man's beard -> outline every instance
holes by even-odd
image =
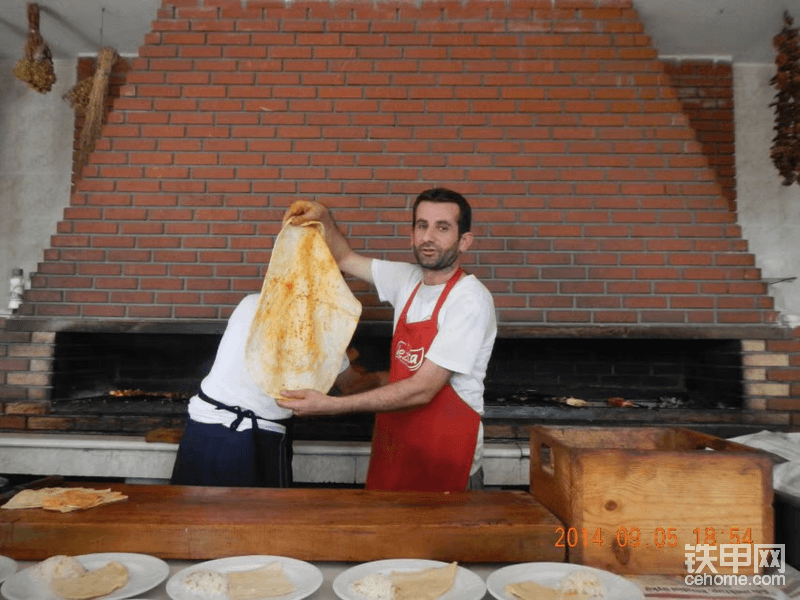
[[[426,256],[421,253],[421,247],[413,246],[413,252],[418,264],[425,269],[433,271],[437,271],[444,270],[452,266],[459,256],[458,241],[452,246],[445,250],[438,256]]]

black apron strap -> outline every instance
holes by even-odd
[[[251,410],[242,408],[238,406],[233,406],[227,405],[208,396],[200,389],[197,394],[200,399],[214,406],[219,410],[226,410],[237,415],[236,419],[230,424],[230,429],[236,431],[241,423],[246,418],[251,419],[253,429],[258,430],[257,420],[259,417]],[[268,421],[285,426],[289,423],[291,419],[274,419]]]

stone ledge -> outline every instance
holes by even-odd
[[[0,469],[4,474],[51,475],[82,477],[120,477],[132,482],[164,483],[170,476],[178,444],[147,442],[139,436],[102,436],[24,433],[0,433]],[[296,483],[362,484],[365,480],[370,446],[369,442],[338,442],[294,441],[294,469]],[[509,442],[485,445],[484,460],[485,484],[492,486],[515,486],[528,484],[529,464],[529,449],[525,443]]]

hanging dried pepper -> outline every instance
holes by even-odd
[[[775,107],[775,128],[776,134],[772,141],[771,156],[773,163],[783,178],[782,184],[788,186],[800,182],[800,38],[797,27],[793,27],[793,20],[788,11],[784,13],[784,25],[780,33],[773,38],[773,44],[777,51],[775,61],[777,68],[776,74],[770,79],[770,84],[777,88],[776,100],[769,105]]]

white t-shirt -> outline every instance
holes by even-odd
[[[441,308],[438,317],[438,331],[424,357],[435,364],[452,372],[450,384],[461,399],[480,414],[484,413],[484,379],[497,331],[496,318],[492,296],[486,287],[474,276],[468,275],[455,284]],[[373,259],[371,270],[380,300],[389,302],[394,308],[394,328],[415,286],[422,280],[422,270],[418,265]],[[445,284],[430,286],[421,284],[406,316],[407,323],[418,322],[430,318]],[[483,426],[481,422],[478,432],[470,475],[476,473],[482,464],[483,448]]]
[[[245,346],[249,330],[258,308],[259,294],[250,294],[245,297],[234,310],[230,317],[225,331],[220,341],[215,360],[208,375],[202,380],[201,388],[208,397],[230,406],[238,406],[245,410],[252,410],[260,419],[258,428],[282,432],[286,428],[269,420],[290,418],[292,411],[278,406],[273,398],[262,391],[252,379],[245,363]],[[238,416],[229,410],[218,409],[194,395],[190,400],[188,408],[190,418],[198,423],[230,425]],[[246,417],[238,427],[238,431],[252,428],[252,420]],[[345,370],[349,365],[348,358],[344,356],[340,372]]]

